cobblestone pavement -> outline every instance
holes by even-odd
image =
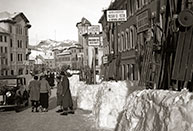
[[[75,110],[75,114],[70,114],[66,116],[62,116],[59,114],[55,112],[57,110],[56,105],[56,99],[55,92],[56,88],[52,90],[52,95],[50,99],[50,103],[49,110],[48,112],[43,112],[33,113],[31,112],[31,108],[29,107],[18,113],[12,110],[6,111],[1,111],[0,114],[0,131],[107,131],[106,129],[102,129],[96,128],[96,124],[91,114],[91,112],[78,109]]]

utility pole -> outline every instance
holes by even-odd
[[[96,83],[96,55],[95,48],[94,46],[93,57],[93,76],[94,74],[93,78],[94,80],[93,79],[95,85]]]

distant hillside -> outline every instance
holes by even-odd
[[[49,39],[47,40],[42,40],[39,44],[34,46],[30,45],[30,48],[33,50],[40,50],[44,51],[51,50],[58,47],[58,48],[63,47],[67,47],[72,45],[77,44],[77,42],[72,40],[57,41]]]

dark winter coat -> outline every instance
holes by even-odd
[[[63,98],[62,102],[63,108],[73,107],[73,103],[71,94],[69,84],[69,80],[67,76],[65,75],[63,75],[62,82],[61,81],[62,87],[62,100]]]

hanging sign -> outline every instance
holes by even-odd
[[[91,46],[99,46],[100,44],[100,37],[88,37],[88,45]]]
[[[107,10],[107,21],[110,22],[114,22],[127,21],[127,15],[126,10]]]

